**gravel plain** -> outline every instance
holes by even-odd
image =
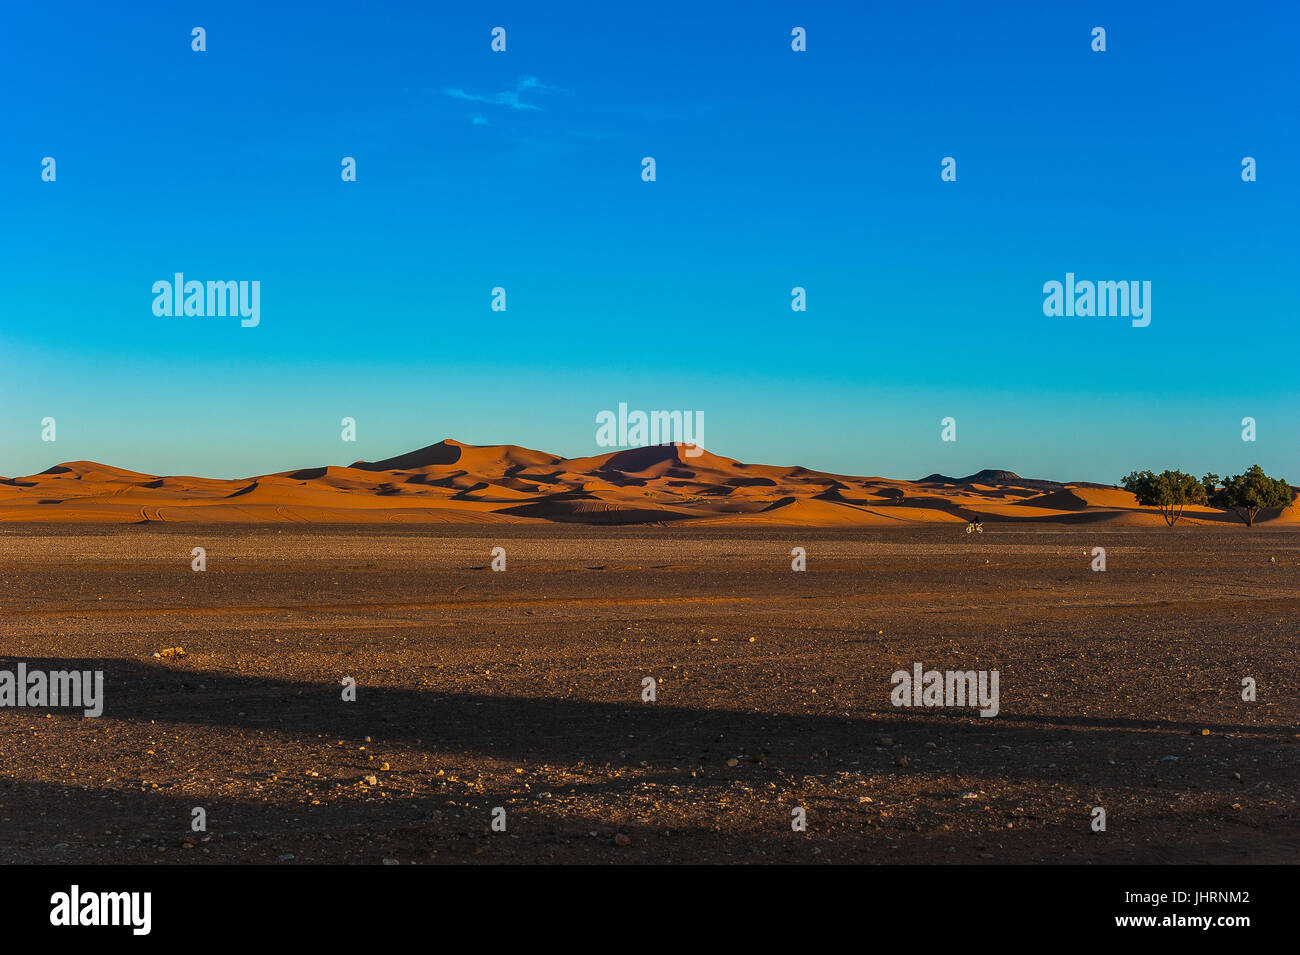
[[[989,527],[973,539],[952,526],[857,530],[538,527],[7,526],[0,530],[0,669],[103,670],[104,714],[0,706],[0,863],[260,863],[1300,863],[1300,653],[1300,530],[1284,528]],[[999,671],[999,715],[986,719],[969,707],[894,707],[891,675],[918,662],[926,669]],[[806,572],[791,570],[794,547],[806,549]],[[1106,548],[1106,572],[1093,571],[1093,547]],[[193,547],[206,549],[206,570],[192,570]],[[1255,680],[1257,699],[1242,700],[1242,679]],[[506,570],[491,569],[495,547],[505,548]],[[206,814],[206,832],[191,829],[196,807]],[[1105,810],[1106,831],[1092,831],[1096,808]]]

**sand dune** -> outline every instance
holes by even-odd
[[[839,475],[798,466],[748,464],[698,449],[672,445],[642,447],[571,459],[513,445],[474,446],[448,440],[376,462],[308,467],[234,480],[151,475],[87,461],[66,462],[29,477],[0,479],[0,522],[203,523],[521,523],[763,525],[858,527],[965,522],[975,516],[986,522],[1116,523],[1122,525],[1157,525],[1164,522],[1155,509],[1140,507],[1132,495],[1117,488],[1022,478],[1011,471],[987,469],[959,479],[934,473],[918,481]],[[1236,516],[1208,508],[1189,508],[1183,519],[1190,523],[1235,524]],[[1300,523],[1300,508],[1261,513],[1263,522]]]

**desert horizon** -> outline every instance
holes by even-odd
[[[1157,508],[1139,504],[1135,495],[1115,485],[1026,478],[1008,470],[986,469],[961,477],[933,473],[917,480],[836,474],[807,467],[743,463],[694,446],[672,443],[626,448],[598,455],[568,458],[515,445],[469,445],[449,438],[420,449],[372,462],[305,467],[234,479],[148,474],[90,461],[63,462],[32,476],[0,478],[0,523],[132,523],[165,522],[222,523],[566,523],[616,525],[677,523],[700,526],[759,525],[861,527],[979,521],[1138,525],[1165,523]],[[1240,523],[1232,511],[1202,504],[1185,508],[1181,520],[1190,524]],[[1300,525],[1300,508],[1265,508],[1256,522]]]

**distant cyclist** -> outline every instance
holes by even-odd
[[[966,530],[967,533],[982,533],[982,524],[977,514],[973,514]]]

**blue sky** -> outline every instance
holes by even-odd
[[[0,474],[30,474],[63,460],[92,459],[148,472],[232,476],[393,455],[449,436],[474,444],[512,442],[572,456],[595,453],[595,414],[618,407],[702,411],[706,448],[742,460],[900,477],[1001,466],[1031,476],[1111,482],[1139,467],[1236,473],[1253,463],[1300,482],[1300,390],[1295,373],[1300,192],[1295,5],[1077,3],[743,4],[376,4],[151,3],[124,10],[59,3],[5,8],[0,55],[6,110],[0,147]],[[261,281],[261,325],[247,330],[230,318],[155,317],[151,285],[180,271],[189,279]],[[1043,316],[1043,284],[1070,271],[1082,279],[1152,281],[1152,322]],[[791,27],[807,28],[808,52],[790,51]],[[358,182],[340,181],[341,157],[356,157]],[[958,181],[939,181],[943,156],[957,158]],[[507,28],[507,53],[490,51],[492,27]],[[808,312],[790,311],[793,286],[807,288]],[[943,417],[958,419],[958,441],[939,441]],[[1257,158],[1258,182],[1241,182],[1242,157]],[[357,419],[357,443],[339,440],[343,416]],[[507,312],[490,311],[492,287],[507,288]],[[656,157],[657,182],[641,181],[641,157]],[[1107,28],[1107,52],[1090,50],[1092,27]],[[191,27],[207,29],[207,52],[191,51]],[[43,417],[57,418],[57,443],[41,442]],[[1258,420],[1258,441],[1240,440],[1244,416]],[[57,181],[41,182],[42,157],[57,159]]]

